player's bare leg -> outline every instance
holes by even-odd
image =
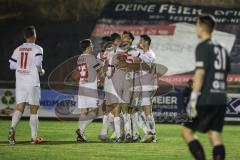
[[[195,131],[194,133],[191,129],[184,127],[183,126],[182,132],[182,136],[185,141],[187,144],[189,148],[189,150],[196,160],[205,160],[205,156],[203,148],[201,144],[197,139],[196,134],[195,136]]]
[[[120,118],[121,106],[118,104],[114,104],[113,106],[113,110],[112,112],[114,116],[114,124],[116,136],[117,137],[115,141],[117,143],[121,142],[121,131],[120,122]]]
[[[15,134],[17,125],[21,118],[25,108],[25,103],[19,103],[19,105],[18,103],[15,111],[12,117],[12,121],[11,126],[9,130],[8,138],[9,144],[15,144]]]
[[[220,132],[214,131],[209,131],[208,133],[208,137],[211,144],[213,148],[213,160],[224,160],[225,158],[225,149],[222,136]]]
[[[43,139],[42,138],[38,138],[37,136],[38,122],[39,124],[38,116],[38,112],[39,106],[37,105],[30,105],[30,119],[29,123],[31,130],[32,141],[31,139],[32,144],[36,144],[44,142],[43,141]]]
[[[126,142],[130,142],[131,140],[131,118],[129,112],[129,105],[127,104],[121,104],[121,107],[124,121],[124,125],[125,139]]]

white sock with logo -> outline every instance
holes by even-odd
[[[149,115],[147,117],[147,122],[148,122],[152,133],[155,134],[156,134],[155,125],[155,121],[153,115],[153,114]]]

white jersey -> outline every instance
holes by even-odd
[[[16,86],[23,86],[21,85],[28,86],[40,86],[40,83],[38,70],[41,69],[42,65],[43,55],[43,48],[33,43],[23,43],[23,44],[16,48],[13,53],[9,61],[10,63],[10,69],[15,70],[16,70]]]
[[[154,54],[153,50],[149,49],[148,51],[143,53],[139,55],[139,58],[146,63],[154,63],[156,58],[155,57],[155,52]]]
[[[78,59],[77,64],[80,74],[79,84],[78,101],[78,108],[96,108],[100,106],[99,102],[97,86],[97,71],[101,66],[98,62],[94,55],[90,54],[81,54]]]

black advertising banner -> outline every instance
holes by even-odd
[[[129,23],[133,22],[138,23],[146,20],[146,23],[153,22],[165,21],[170,22],[185,22],[189,23],[196,22],[197,16],[205,13],[212,14],[216,19],[218,23],[227,24],[238,24],[240,21],[240,12],[239,8],[228,8],[208,6],[191,5],[176,3],[177,2],[158,1],[135,0],[131,1],[115,1],[108,4],[104,9],[102,13],[101,18],[107,22],[107,20],[112,19],[116,20],[121,23],[121,20],[126,20],[124,23],[128,22]]]

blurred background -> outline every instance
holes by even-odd
[[[111,1],[109,0],[35,0],[31,1],[27,0],[0,0],[0,56],[1,54],[0,63],[1,71],[8,74],[0,74],[0,82],[10,81],[14,81],[14,72],[9,72],[8,60],[15,48],[23,42],[23,38],[21,32],[24,26],[33,24],[37,27],[38,37],[37,43],[44,48],[44,67],[48,73],[60,63],[71,56],[78,54],[78,48],[79,40],[89,37],[105,5]],[[235,6],[233,7],[239,6],[240,0],[172,0],[169,2],[180,2],[184,4],[213,5],[229,7]],[[47,81],[47,74],[43,77],[43,81]]]

